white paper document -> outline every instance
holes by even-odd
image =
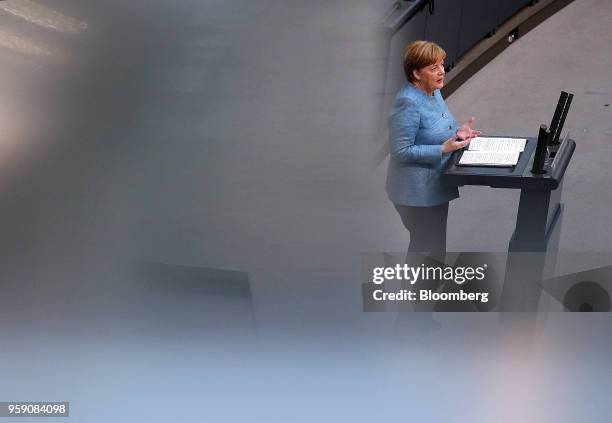
[[[517,165],[520,153],[520,152],[497,153],[485,151],[468,151],[463,151],[463,154],[458,164],[460,165],[473,166],[497,166],[504,167]]]
[[[468,150],[471,151],[489,151],[501,153],[502,152],[521,152],[524,150],[527,140],[524,138],[503,138],[481,137],[475,137],[470,142]]]
[[[467,150],[464,151],[457,165],[474,166],[495,166],[506,167],[515,166],[518,162],[520,154],[524,150],[527,140],[524,138],[503,138],[481,137],[477,137],[472,139]]]

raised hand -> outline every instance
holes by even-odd
[[[464,147],[469,144],[472,138],[479,136],[482,132],[471,128],[475,121],[475,117],[470,117],[467,122],[466,122],[460,127],[455,135],[443,143],[441,148],[443,153],[449,153]]]
[[[458,129],[457,134],[458,137],[464,140],[469,140],[480,135],[481,131],[471,129],[475,121],[475,117],[470,117],[467,122],[466,122]]]

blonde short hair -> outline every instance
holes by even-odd
[[[435,63],[446,58],[446,52],[436,43],[429,41],[418,40],[412,42],[404,49],[403,56],[403,61],[404,71],[409,82],[414,82],[413,70],[417,70]]]

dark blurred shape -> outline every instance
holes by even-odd
[[[612,292],[612,265],[606,266],[543,280],[542,288],[561,303],[566,311],[575,312],[608,312],[612,311],[612,303],[610,297],[610,292]]]
[[[563,300],[563,304],[570,312],[610,312],[611,308],[611,304],[609,292],[601,285],[592,281],[583,281],[572,286],[565,295]]]
[[[245,272],[193,266],[188,266],[150,262],[141,262],[134,265],[135,274],[152,289],[164,291],[187,292],[197,295],[216,295],[234,297],[251,298],[248,276]]]

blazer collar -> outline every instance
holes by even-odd
[[[428,100],[426,99],[431,100],[435,99],[435,95],[437,90],[435,90],[431,96],[426,93],[422,90],[411,83],[411,82],[407,81],[406,84],[406,89],[423,99]]]

